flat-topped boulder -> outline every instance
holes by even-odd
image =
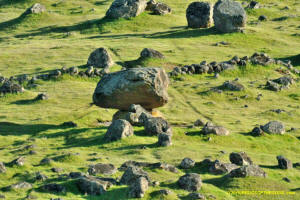
[[[128,110],[131,104],[139,104],[144,108],[150,110],[154,108],[160,107],[168,102],[168,96],[167,89],[169,82],[168,77],[164,69],[160,68],[132,68],[130,69],[116,72],[104,75],[98,84],[96,88],[93,96],[93,100],[94,104],[100,107],[107,108],[113,108],[121,110]]]
[[[106,13],[106,17],[112,19],[124,18],[129,19],[127,18],[135,17],[142,13],[145,9],[147,5],[147,1],[145,0],[115,0],[111,5],[107,12]]]

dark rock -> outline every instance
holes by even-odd
[[[108,68],[113,65],[113,61],[110,55],[106,49],[104,48],[99,48],[95,50],[90,54],[90,55],[88,59],[87,64],[88,66],[92,66],[98,68]]]
[[[260,6],[259,2],[255,1],[251,1],[247,7],[248,8],[252,9],[256,9],[260,8]]]
[[[232,152],[230,155],[230,162],[234,164],[242,166],[243,165],[252,165],[253,163],[250,157],[244,152]]]
[[[37,172],[36,175],[35,180],[40,181],[45,181],[49,178],[47,176],[39,172]]]
[[[266,89],[267,89],[274,91],[280,91],[282,88],[280,85],[272,81],[267,81],[266,85]]]
[[[193,173],[188,173],[178,179],[178,183],[179,187],[185,190],[190,191],[196,191],[200,189],[202,185],[202,181],[199,174]]]
[[[132,182],[132,183],[129,188],[129,197],[134,198],[143,198],[146,191],[148,190],[149,184],[148,180],[144,177],[140,177],[136,179]]]
[[[194,126],[204,126],[205,125],[205,121],[201,119],[197,119],[194,123]]]
[[[64,170],[61,168],[51,168],[51,171],[56,173],[60,173]]]
[[[67,121],[69,122],[65,122],[61,124],[61,126],[68,127],[77,127],[77,124],[76,123],[72,121]]]
[[[213,13],[212,6],[210,3],[206,2],[192,2],[188,7],[186,11],[186,16],[189,28],[207,28],[211,26],[212,22],[212,15]]]
[[[40,95],[39,93],[35,99],[36,101],[43,100],[47,100],[49,98],[47,94],[45,93],[40,93]]]
[[[167,133],[160,133],[158,136],[158,146],[160,146],[164,147],[172,145],[172,139],[171,141],[172,135],[173,134],[169,132]]]
[[[224,127],[220,126],[217,126],[211,123],[212,122],[207,122],[203,128],[201,132],[204,134],[208,134],[223,135],[229,135],[229,131]]]
[[[293,84],[294,82],[293,78],[289,76],[284,76],[282,77],[281,77],[277,79],[271,80],[274,82],[281,85],[286,88]]]
[[[122,139],[126,137],[132,136],[133,134],[133,128],[131,124],[128,121],[120,119],[112,122],[112,123],[109,127],[105,135],[105,139],[108,141],[114,141]]]
[[[145,0],[114,0],[110,7],[106,13],[106,17],[109,18],[113,19],[124,18],[128,19],[132,17],[135,17],[142,13],[145,9],[147,5],[147,1]]]
[[[269,122],[263,126],[261,126],[262,130],[267,133],[272,134],[284,134],[285,132],[285,128],[284,124],[280,123],[282,122],[275,121],[271,121]]]
[[[66,192],[66,188],[62,185],[61,185],[54,183],[49,183],[51,184],[47,184],[43,186],[43,189],[49,192],[58,193],[64,193]]]
[[[277,156],[278,164],[279,168],[284,169],[289,169],[293,168],[293,163],[289,160],[286,158],[282,156]]]
[[[158,135],[164,133],[172,133],[171,127],[167,121],[160,117],[151,117],[153,118],[148,118],[144,123],[145,132],[149,135]]]
[[[162,195],[167,196],[173,193],[171,190],[167,189],[162,189],[157,192]]]
[[[127,110],[131,104],[137,104],[141,105],[144,109],[151,109],[162,106],[168,102],[168,98],[167,89],[169,82],[168,77],[164,70],[160,68],[134,68],[130,69],[111,73],[103,76],[96,88],[93,97],[93,101],[97,106],[105,108],[114,108],[122,110]]]
[[[9,164],[13,166],[15,165],[18,166],[23,166],[25,163],[25,157],[23,156],[20,157],[14,160]]]
[[[195,165],[195,161],[189,158],[185,158],[181,161],[180,166],[180,168],[185,169],[190,169],[194,167]]]
[[[283,180],[289,183],[292,181],[287,177],[284,177]]]
[[[233,170],[238,168],[239,166],[236,165],[231,163],[223,163],[218,160],[213,161],[215,162],[211,162],[207,164],[209,167],[208,169],[210,173],[215,174],[220,174],[229,173]]]
[[[187,199],[191,200],[202,199],[200,200],[205,200],[206,199],[205,196],[199,193],[193,192],[194,193],[190,193],[187,195]]]
[[[40,165],[48,165],[52,162],[54,161],[50,158],[45,158],[40,161]]]
[[[264,15],[260,15],[258,19],[260,21],[267,21],[267,17]]]
[[[112,175],[112,174],[116,173],[117,170],[114,165],[110,164],[107,164],[99,163],[97,164],[92,166],[88,169],[88,173],[91,175],[102,174],[108,175]]]
[[[265,66],[267,65],[274,64],[275,62],[275,60],[270,58],[267,54],[263,53],[254,53],[251,57],[250,59],[251,63],[257,65],[261,65]]]
[[[140,168],[139,168],[135,166],[129,166],[126,170],[121,178],[120,182],[121,184],[130,185],[135,182],[138,178],[143,177],[150,183],[151,183],[151,180],[147,173]]]
[[[245,90],[245,87],[237,81],[225,81],[221,87],[220,85],[220,89],[232,91],[240,91]]]
[[[163,54],[158,51],[155,50],[150,48],[145,48],[141,51],[140,56],[140,58],[144,59],[147,58],[156,58],[163,59],[165,58]]]
[[[256,165],[246,165],[239,168],[232,170],[229,175],[230,177],[243,178],[250,176],[254,176],[265,177],[267,176],[266,172],[265,172],[260,168]]]
[[[159,2],[157,3],[156,3],[152,11],[153,11],[153,14],[158,15],[165,15],[171,13],[172,11],[171,7],[164,3]]]
[[[6,197],[4,195],[0,194],[0,199],[5,199]]]
[[[264,132],[263,131],[260,127],[256,127],[252,129],[254,130],[251,131],[251,135],[254,136],[260,136],[264,135]]]
[[[243,29],[246,23],[246,13],[245,11],[239,2],[234,1],[230,0],[219,0],[215,5],[214,7],[213,16],[215,27],[216,27],[218,31],[225,33],[236,32],[241,32]]]
[[[85,74],[89,77],[93,76],[94,72],[94,70],[93,66],[89,66],[87,70],[86,69]]]
[[[90,176],[86,177],[80,177],[82,178],[78,179],[77,184],[78,189],[84,194],[95,195],[100,195],[104,193],[111,187],[111,183],[110,182],[101,180],[96,177],[93,177]]]
[[[10,93],[20,93],[24,92],[24,88],[20,85],[11,81],[5,81],[1,87],[0,88],[0,94],[3,93],[3,94]]]
[[[76,75],[80,72],[79,71],[77,67],[72,67],[68,69],[68,71],[70,74],[71,75]]]

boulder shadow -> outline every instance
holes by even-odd
[[[0,30],[2,31],[8,28],[11,28],[17,26],[17,25],[22,23],[26,17],[27,15],[28,14],[24,13],[22,14],[18,17],[14,19],[9,20],[5,22],[1,22],[0,25]],[[3,6],[1,5],[2,3],[0,2],[0,6]]]
[[[11,103],[11,104],[20,105],[30,105],[40,102],[40,100],[34,99],[29,99],[25,100],[19,100],[12,102]]]
[[[263,168],[272,169],[280,169],[278,165],[259,165],[259,167]]]
[[[284,60],[289,60],[293,63],[291,64],[295,66],[300,66],[300,54],[297,55],[285,57],[277,58],[275,59]]]

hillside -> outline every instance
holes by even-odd
[[[269,176],[265,177],[230,178],[223,174],[215,176],[200,166],[189,169],[179,169],[178,174],[160,169],[145,168],[152,180],[159,181],[159,185],[148,189],[143,199],[188,199],[189,192],[179,188],[175,182],[187,172],[199,173],[203,184],[198,192],[205,195],[207,199],[267,199],[300,199],[300,165],[288,170],[278,169],[276,156],[283,155],[294,163],[300,163],[300,76],[280,64],[258,65],[248,62],[246,66],[220,72],[218,79],[212,74],[190,74],[171,77],[168,89],[169,99],[167,104],[157,109],[171,125],[173,130],[172,145],[168,147],[157,147],[157,136],[148,136],[142,127],[134,127],[134,136],[110,143],[103,140],[108,124],[117,110],[101,108],[91,104],[94,91],[100,78],[73,76],[65,74],[56,79],[38,80],[34,88],[24,84],[25,92],[18,94],[6,94],[0,96],[0,162],[8,163],[21,156],[27,157],[24,166],[6,166],[6,173],[0,173],[0,196],[5,195],[6,199],[27,199],[28,195],[40,199],[61,198],[65,200],[84,199],[128,199],[128,185],[114,185],[101,196],[81,194],[73,180],[63,175],[72,172],[87,172],[90,165],[100,163],[111,163],[118,168],[125,162],[129,160],[154,163],[159,162],[167,163],[178,167],[183,158],[188,157],[198,162],[206,158],[229,163],[229,153],[245,151],[255,164],[259,165]],[[106,47],[115,63],[111,68],[112,72],[120,70],[127,61],[135,61],[144,48],[152,48],[164,54],[164,60],[151,59],[138,63],[144,67],[162,67],[170,73],[175,67],[214,61],[219,62],[230,60],[234,56],[242,57],[251,55],[255,52],[262,52],[275,59],[290,60],[295,70],[300,70],[300,2],[296,0],[258,0],[263,7],[258,9],[246,9],[247,19],[245,33],[231,33],[221,34],[213,28],[187,29],[185,10],[192,1],[161,0],[172,8],[172,13],[163,16],[154,15],[147,11],[134,18],[113,20],[104,18],[106,12],[113,0],[0,0],[0,75],[7,77],[25,74],[31,76],[44,74],[63,67],[77,67],[81,70],[88,69],[85,65],[91,52],[100,47]],[[253,137],[250,133],[254,127],[268,123],[270,121],[280,121],[285,125],[286,133],[282,135],[273,135],[267,134],[261,137]],[[197,119],[212,122],[229,130],[230,135],[224,136],[199,134],[203,126],[192,126]],[[278,92],[268,90],[263,87],[267,81],[281,77],[290,73],[295,82],[289,88]],[[216,92],[212,89],[236,78],[246,89],[242,91],[230,91]],[[293,193],[282,195],[238,195],[231,191],[283,191]],[[23,15],[24,11],[37,2],[46,6],[46,12],[32,15]],[[66,191],[61,193],[43,191],[41,187],[47,183],[55,183],[65,186]],[[7,190],[3,188],[21,181],[32,183],[32,188],[27,190]],[[42,91],[49,95],[49,100],[39,101],[33,100]],[[35,181],[36,172],[41,172],[49,178],[45,181]],[[44,165],[39,165],[42,158],[61,158]],[[162,189],[172,190],[173,194],[164,196],[157,192]],[[77,127],[65,127],[60,124],[70,121],[76,122]],[[119,171],[104,177],[121,178],[123,172]],[[260,14],[268,17],[267,21],[257,21]],[[62,168],[61,173],[53,172],[51,168]],[[291,182],[283,180],[286,176]],[[279,108],[282,112],[273,111]],[[214,45],[221,42],[226,44]]]

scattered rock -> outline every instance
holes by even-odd
[[[260,8],[260,6],[259,2],[255,1],[251,1],[247,7],[248,8],[252,9],[256,9]]]
[[[13,166],[15,165],[18,166],[23,166],[25,163],[25,157],[23,156],[20,157],[14,160],[9,164]]]
[[[171,141],[172,135],[172,133],[168,132],[170,133],[160,133],[158,136],[158,146],[160,146],[164,147],[172,145],[172,139]]]
[[[115,166],[111,164],[107,164],[99,163],[97,164],[92,166],[88,169],[88,173],[91,175],[102,174],[108,175],[112,175],[112,174],[116,173],[117,170]]]
[[[95,195],[100,195],[104,193],[111,187],[111,183],[110,182],[101,180],[96,177],[92,177],[90,176],[88,177],[81,177],[77,182],[77,186],[80,191],[84,194]]]
[[[225,81],[221,87],[220,85],[220,89],[232,91],[241,91],[245,90],[245,87],[237,81]]]
[[[230,155],[230,162],[234,164],[242,166],[245,165],[252,165],[253,163],[250,157],[244,152],[232,152]]]
[[[36,3],[29,8],[27,10],[25,13],[26,14],[37,14],[42,13],[46,11],[46,7],[43,5],[39,3]]]
[[[239,168],[232,170],[229,174],[230,177],[242,178],[250,176],[254,176],[265,177],[267,176],[266,172],[265,172],[260,168],[256,165],[246,165]]]
[[[51,184],[47,184],[43,186],[43,189],[49,192],[58,193],[64,193],[66,192],[66,188],[62,185],[61,185],[54,183],[49,183]]]
[[[153,11],[153,14],[158,15],[165,15],[171,13],[172,11],[171,7],[164,3],[159,2],[157,3],[156,3],[152,11]]]
[[[145,132],[149,135],[158,135],[164,133],[172,133],[171,127],[167,121],[160,117],[151,117],[153,118],[148,118],[144,123]]]
[[[145,192],[148,190],[149,184],[148,180],[144,177],[140,177],[136,179],[135,179],[131,185],[130,184],[129,193],[129,197],[134,198],[140,198],[144,197]]]
[[[218,160],[216,160],[213,162],[208,163],[209,169],[208,169],[210,173],[215,174],[220,174],[229,173],[233,170],[238,168],[239,166],[236,165],[231,163],[223,163]]]
[[[13,190],[12,189],[14,190],[25,189],[30,189],[32,188],[32,184],[29,183],[24,181],[25,182],[20,182],[12,185],[8,187],[9,190]]]
[[[205,125],[205,121],[201,119],[197,119],[194,123],[194,126],[204,126]]]
[[[144,59],[147,58],[156,58],[163,59],[165,58],[163,54],[158,51],[155,50],[150,48],[145,48],[141,51],[140,56],[140,58]]]
[[[151,180],[147,173],[140,168],[139,168],[135,166],[129,166],[126,170],[121,178],[120,182],[121,184],[130,185],[135,182],[138,178],[143,177],[150,183],[151,183]]]
[[[205,200],[206,199],[205,196],[199,193],[193,192],[194,193],[190,193],[187,195],[187,199],[192,200],[200,199],[201,200]]]
[[[255,65],[261,65],[265,66],[270,65],[275,63],[275,60],[273,59],[265,53],[259,53],[255,52],[250,58],[251,63]]]
[[[40,181],[45,181],[49,178],[47,176],[39,172],[37,172],[36,175],[35,180]]]
[[[6,171],[6,168],[4,163],[2,162],[0,162],[0,174],[3,173],[7,172]]]
[[[70,172],[69,175],[70,178],[75,179],[79,178],[85,175],[81,172]]]
[[[56,173],[60,173],[64,171],[63,170],[62,168],[51,168],[51,171]]]
[[[40,93],[40,95],[39,93],[35,99],[37,101],[43,100],[47,100],[49,98],[47,94],[45,93]]]
[[[109,18],[113,19],[124,18],[128,19],[132,17],[135,17],[142,13],[145,9],[147,5],[147,1],[145,0],[114,0],[110,7],[106,13],[106,17]]]
[[[180,168],[185,169],[190,169],[194,167],[195,165],[195,161],[189,158],[185,158],[181,161],[180,166]]]
[[[0,94],[3,93],[3,94],[10,93],[14,94],[15,93],[20,93],[24,92],[24,88],[20,85],[11,81],[8,80],[7,82],[6,80],[0,88]]]
[[[123,138],[128,137],[133,135],[133,128],[131,124],[128,121],[120,119],[112,122],[112,123],[109,127],[106,133],[104,138],[108,141],[114,141],[119,140]]]
[[[40,161],[40,165],[47,165],[52,164],[50,163],[54,161],[50,158],[45,158]]]
[[[207,122],[203,128],[201,132],[204,134],[208,134],[223,135],[229,135],[229,132],[225,127],[219,126],[214,125],[212,122]]]
[[[212,5],[208,2],[192,2],[188,7],[186,11],[186,16],[189,28],[207,28],[211,26],[212,22],[212,16],[213,12]]]
[[[282,156],[277,156],[278,164],[279,168],[284,169],[289,169],[293,168],[293,163],[289,160],[286,158]]]
[[[202,181],[199,174],[193,173],[188,173],[178,179],[178,183],[179,187],[185,190],[190,191],[196,191],[200,189],[202,185]]]
[[[284,177],[283,180],[289,183],[292,181],[287,177]]]
[[[108,74],[103,76],[96,88],[93,96],[93,100],[96,105],[100,107],[107,108],[114,108],[122,110],[127,110],[131,104],[137,104],[141,105],[144,109],[151,109],[162,106],[168,102],[168,98],[167,89],[169,83],[168,76],[162,68],[133,68]]]
[[[255,127],[255,129],[254,127],[250,134],[253,136],[263,136],[264,134],[263,130],[259,127]]]
[[[108,68],[114,64],[114,63],[110,55],[106,49],[104,48],[99,48],[95,50],[90,54],[90,55],[88,59],[87,64],[88,66],[92,66],[98,68]]]
[[[285,128],[284,124],[280,123],[282,122],[276,121],[271,121],[269,122],[263,126],[261,126],[261,129],[265,132],[271,134],[284,134],[285,132]]]
[[[246,22],[246,13],[241,4],[238,2],[230,0],[219,0],[215,5],[214,7],[213,16],[215,26],[218,31],[225,33],[236,32],[240,32],[244,29]]]
[[[258,19],[260,21],[267,21],[267,16],[263,15],[260,15]]]
[[[77,127],[77,124],[76,123],[72,121],[67,121],[69,122],[65,122],[61,124],[61,126],[68,127]]]

